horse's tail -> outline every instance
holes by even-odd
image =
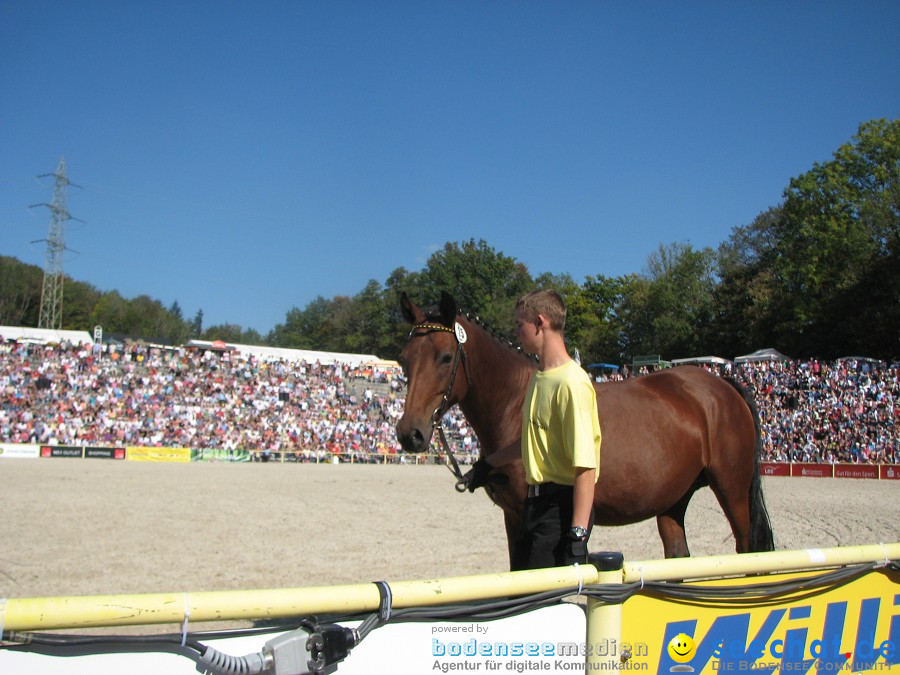
[[[749,546],[750,552],[770,551],[774,550],[774,540],[769,516],[764,499],[760,474],[760,459],[762,452],[762,437],[758,409],[753,395],[748,389],[732,378],[725,378],[740,394],[750,409],[754,424],[755,442],[753,461],[753,471],[749,491],[750,521],[750,537]]]

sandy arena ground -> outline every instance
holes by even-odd
[[[60,460],[0,460],[0,597],[20,597],[270,588],[443,577],[506,570],[507,562],[501,512],[482,492],[461,495],[454,492],[452,475],[443,467],[394,465],[196,464],[141,463],[105,460]],[[900,481],[766,477],[763,484],[779,550],[900,541]],[[710,490],[699,491],[688,510],[688,541],[695,556],[733,552],[733,536]],[[654,520],[633,526],[594,530],[590,550],[619,550],[631,561],[663,557]]]

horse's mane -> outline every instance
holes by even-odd
[[[536,356],[525,353],[522,348],[505,335],[495,332],[492,327],[488,326],[480,317],[469,312],[458,309],[457,315],[465,318],[470,322],[481,328],[488,336],[501,345],[523,357],[533,362],[537,361]],[[443,318],[438,308],[432,307],[425,311],[426,319],[433,322],[440,322]]]

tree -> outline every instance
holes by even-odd
[[[203,320],[204,314],[202,309],[198,309],[190,325],[189,334],[191,338],[199,339],[203,332]]]
[[[834,158],[789,181],[782,204],[762,214],[748,228],[738,228],[720,251],[723,284],[717,293],[719,337],[742,326],[750,326],[745,335],[756,345],[774,346],[794,356],[831,358],[858,352],[886,358],[897,354],[900,326],[900,122],[880,119],[861,124],[857,136],[834,152]]]
[[[653,325],[654,310],[651,300],[651,282],[647,277],[635,274],[622,276],[622,299],[616,312],[622,327],[622,352],[623,360],[630,360],[630,357],[649,354],[661,354],[662,350]]]
[[[502,333],[512,335],[514,323],[514,306],[517,299],[533,286],[532,279],[526,267],[521,263],[496,251],[483,240],[470,240],[463,243],[448,243],[430,257],[418,280],[420,286],[409,295],[423,302],[436,302],[442,290],[448,291],[456,298],[458,306],[463,310],[475,315],[485,323]]]
[[[94,306],[91,315],[90,325],[99,325],[103,327],[105,333],[111,333],[134,334],[133,327],[129,322],[128,303],[116,290],[102,294]]]
[[[174,344],[182,344],[189,340],[192,326],[189,322],[185,321],[182,308],[176,299],[170,306],[167,311],[169,318],[168,322],[169,327],[166,332],[166,337]]]
[[[203,334],[202,339],[209,341],[215,341],[220,340],[228,343],[243,344],[247,344],[244,330],[239,324],[219,324],[208,327]]]
[[[91,330],[95,324],[90,323],[94,307],[103,294],[90,284],[74,281],[66,277],[62,317],[63,328],[71,330]]]
[[[384,355],[392,348],[394,327],[391,323],[393,313],[389,310],[389,301],[383,288],[376,280],[370,280],[364,289],[353,298],[352,308],[353,314],[350,323],[351,329],[346,340],[346,349],[351,352]]]
[[[12,257],[0,256],[0,325],[19,326],[38,326],[43,274],[42,270],[36,266],[23,263]]]
[[[785,302],[784,316],[775,328],[778,336],[795,346],[798,355],[840,356],[842,351],[855,348],[885,355],[896,352],[898,346],[900,291],[898,260],[900,253],[900,120],[889,122],[883,119],[863,123],[852,141],[839,147],[832,161],[814,165],[812,170],[792,180],[785,192],[783,219],[777,224],[778,256],[774,262],[774,271],[784,293],[795,302]]]
[[[714,303],[715,312],[709,334],[712,353],[734,355],[764,346],[787,350],[784,346],[770,342],[774,333],[772,323],[778,315],[781,298],[772,270],[776,252],[775,228],[782,216],[781,207],[773,207],[757,216],[750,225],[734,228],[729,239],[720,245],[717,255],[719,281],[714,290]]]
[[[673,243],[666,246],[660,245],[657,251],[648,257],[646,275],[627,278],[623,288],[622,320],[627,338],[626,348],[631,356],[642,354],[660,354],[671,358],[695,356],[704,351],[706,346],[703,337],[713,317],[713,292],[715,285],[715,253],[710,249],[695,250],[690,244]]]
[[[268,336],[267,341],[274,346],[280,347],[318,350],[331,349],[328,345],[332,343],[335,300],[328,300],[320,295],[301,310],[295,307],[288,311],[284,323],[276,325]]]
[[[588,276],[582,287],[582,294],[589,304],[590,312],[597,318],[584,342],[588,363],[597,362],[620,364],[625,362],[622,334],[623,329],[619,314],[619,310],[622,304],[625,281],[619,277],[608,277],[600,275],[596,277]]]
[[[402,290],[411,295],[416,295],[412,292],[421,285],[419,273],[411,273],[401,266],[391,273],[385,283],[383,297],[386,325],[386,332],[383,338],[383,342],[376,353],[384,358],[396,359],[402,351],[407,339],[409,328],[402,316],[400,309],[400,297]]]

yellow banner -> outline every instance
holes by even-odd
[[[900,573],[883,568],[849,582],[817,589],[783,594],[777,597],[750,601],[739,599],[699,601],[638,594],[624,602],[622,628],[623,646],[631,656],[622,663],[622,670],[635,669],[662,675],[701,673],[736,675],[743,673],[776,673],[780,675],[823,675],[840,672],[849,675],[864,672],[890,671],[900,675]],[[772,575],[691,583],[698,586],[742,586],[798,579],[823,574],[819,572]]]
[[[148,447],[127,446],[126,460],[135,461],[170,462],[191,462],[191,452],[190,448]]]

